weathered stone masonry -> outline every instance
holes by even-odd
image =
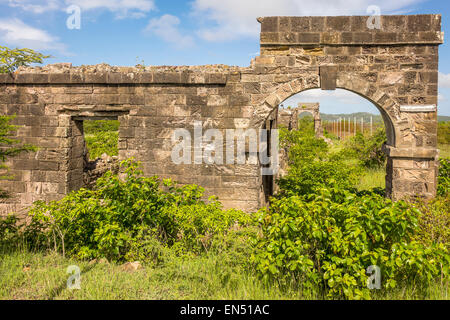
[[[133,157],[142,162],[145,174],[173,178],[182,183],[198,183],[207,189],[207,195],[217,194],[226,206],[252,211],[264,205],[270,188],[261,175],[259,165],[174,165],[171,160],[173,130],[180,128],[192,130],[194,121],[203,121],[204,128],[232,129],[237,128],[273,128],[277,125],[272,122],[281,102],[295,94],[308,89],[319,88],[330,90],[337,88],[347,89],[368,99],[376,105],[384,118],[388,139],[387,194],[395,199],[411,196],[434,197],[436,188],[437,166],[437,110],[438,46],[443,43],[440,15],[419,15],[415,16],[382,16],[382,30],[369,30],[366,25],[367,17],[261,17],[261,53],[248,68],[221,66],[121,68],[102,65],[75,68],[65,64],[36,68],[23,68],[14,75],[0,75],[0,113],[17,115],[14,123],[21,126],[16,135],[23,141],[41,147],[37,153],[19,155],[9,163],[14,180],[0,182],[0,188],[9,190],[14,196],[0,206],[1,213],[20,210],[35,201],[59,199],[69,192],[83,186],[83,119],[119,118],[120,122],[119,145],[119,159]]]

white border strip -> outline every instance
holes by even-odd
[[[435,105],[417,105],[413,106],[407,105],[405,105],[400,107],[401,112],[437,112],[437,106]]]

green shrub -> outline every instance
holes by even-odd
[[[419,220],[420,229],[417,235],[418,240],[428,245],[435,243],[439,243],[445,245],[449,250],[450,246],[450,197],[440,197],[430,202],[425,202],[418,204],[422,214]]]
[[[6,217],[0,217],[0,247],[4,247],[7,246],[11,248],[17,245],[19,237],[19,229],[18,220],[14,215],[10,215]]]
[[[314,119],[312,116],[308,115],[309,116],[301,117],[299,118],[298,123],[298,130],[296,130],[300,132],[303,134],[314,136],[315,134]]]
[[[120,122],[117,120],[90,120],[88,121],[84,121],[83,126],[85,135],[86,134],[95,134],[101,132],[116,132],[119,130]]]
[[[384,127],[378,129],[372,136],[363,135],[362,133],[357,133],[356,137],[353,137],[346,142],[345,151],[347,155],[352,156],[358,159],[361,165],[366,168],[380,168],[384,166],[386,162],[386,155],[383,151],[382,148],[385,143],[387,139]]]
[[[281,178],[278,182],[281,196],[292,195],[303,195],[311,193],[318,187],[336,183],[343,189],[351,189],[357,182],[360,175],[360,170],[344,163],[342,158],[338,155],[330,154],[328,144],[322,139],[317,138],[313,135],[305,135],[301,131],[280,129],[280,146],[285,149],[287,155],[289,168],[287,175]]]
[[[122,180],[110,172],[98,180],[96,186],[93,190],[82,189],[67,196],[63,199],[49,204],[39,202],[29,211],[34,223],[41,226],[40,230],[47,240],[51,239],[54,249],[62,251],[63,255],[68,255],[84,259],[105,257],[112,261],[133,260],[138,257],[144,259],[148,255],[147,259],[157,263],[163,247],[175,248],[178,253],[186,252],[195,254],[207,250],[211,236],[224,233],[234,224],[246,224],[249,220],[248,214],[235,210],[223,211],[219,203],[214,198],[208,203],[201,201],[204,189],[194,185],[179,186],[170,180],[161,181],[156,177],[143,177],[139,165],[131,160],[120,163],[127,176]],[[156,244],[155,239],[161,244]]]
[[[441,244],[426,246],[414,240],[414,236],[418,231],[418,219],[420,212],[404,202],[394,203],[376,194],[356,194],[337,188],[330,187],[317,190],[314,194],[274,199],[269,209],[261,210],[259,220],[263,235],[258,241],[257,250],[251,259],[265,280],[275,279],[294,278],[303,285],[304,290],[325,290],[329,298],[370,299],[371,293],[367,286],[368,277],[365,272],[369,266],[375,265],[381,268],[383,288],[388,289],[396,287],[398,283],[421,283],[432,280],[442,274],[447,277],[450,257],[445,247]]]
[[[446,158],[448,159],[440,159],[440,163],[438,181],[438,187],[437,194],[441,196],[447,196],[450,190],[450,159]]]
[[[99,132],[92,135],[86,135],[85,140],[89,151],[89,155],[91,160],[96,159],[100,157],[104,154],[111,156],[118,156],[118,136],[119,136],[118,132]]]
[[[120,124],[118,120],[96,120],[94,121],[84,121],[83,125],[84,129],[85,139],[91,160],[99,158],[102,154],[106,154],[110,156],[118,156],[118,150],[119,128]]]

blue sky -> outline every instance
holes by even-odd
[[[282,15],[365,15],[369,5],[379,5],[382,14],[406,14],[439,13],[443,15],[443,32],[450,31],[450,4],[444,0],[333,0],[193,0],[187,1],[173,0],[0,0],[0,45],[11,47],[29,47],[54,56],[46,63],[71,62],[75,65],[106,63],[113,65],[131,66],[143,61],[145,65],[179,65],[222,64],[248,66],[252,57],[259,55],[259,25],[256,21],[257,16]],[[333,92],[307,91],[290,100],[287,104],[294,104],[299,100],[306,102],[320,101],[324,113],[344,113],[376,110],[369,102],[353,94],[342,90]],[[450,115],[450,43],[440,46],[440,91],[439,114]],[[81,29],[69,29],[65,24],[70,15],[66,11],[71,4],[81,9]]]

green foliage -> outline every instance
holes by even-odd
[[[15,244],[17,244],[19,236],[19,231],[18,220],[15,216],[11,215],[10,215],[6,217],[0,217],[0,247],[7,247],[5,246],[11,247]]]
[[[438,143],[441,144],[450,144],[450,121],[445,121],[447,122],[439,122],[438,127]]]
[[[450,247],[450,197],[446,196],[447,197],[440,197],[430,202],[419,203],[418,205],[422,214],[419,221],[420,229],[417,235],[417,240],[429,245],[436,243],[443,244],[448,250]]]
[[[43,63],[44,59],[50,58],[50,56],[42,54],[30,49],[25,48],[23,49],[10,49],[6,47],[0,46],[0,73],[12,73],[18,68],[22,66],[28,66],[33,63]]]
[[[110,156],[118,156],[118,146],[119,132],[118,132],[120,124],[118,120],[100,120],[98,121],[86,121],[83,123],[85,136],[85,139],[91,160],[97,159],[104,153]]]
[[[438,187],[437,194],[441,196],[445,196],[449,194],[450,190],[450,159],[446,158],[448,159],[440,159],[440,163],[438,181]]]
[[[92,160],[100,158],[104,154],[111,156],[118,156],[118,140],[119,132],[99,132],[94,135],[86,135],[85,139],[89,153],[90,159]]]
[[[91,134],[95,134],[101,132],[116,132],[119,130],[120,122],[117,120],[89,120],[83,122],[84,133],[89,135]]]
[[[301,117],[298,120],[298,131],[303,132],[301,133],[309,135],[313,136],[315,135],[314,120],[314,119],[312,116],[308,115],[309,116]]]
[[[327,143],[322,139],[318,139],[312,134],[305,134],[301,131],[281,129],[280,134],[281,147],[284,148],[287,154],[289,169],[288,174],[280,179],[278,183],[281,195],[302,195],[311,193],[318,187],[336,183],[343,189],[351,189],[356,183],[360,173],[357,169],[344,164],[343,160],[340,156],[331,154]]]
[[[346,143],[346,147],[345,151],[347,152],[349,156],[353,156],[357,158],[362,166],[366,168],[370,168],[374,169],[383,167],[386,162],[386,156],[382,149],[387,139],[384,127],[380,127],[382,128],[377,129],[374,135],[370,136],[359,133],[354,137],[353,137]]]
[[[166,247],[174,248],[177,253],[200,253],[209,249],[211,236],[222,234],[235,223],[239,225],[247,223],[250,219],[245,213],[235,210],[223,211],[219,203],[213,198],[207,203],[200,200],[203,195],[203,189],[194,185],[178,186],[170,180],[161,181],[156,177],[143,177],[139,165],[131,160],[120,163],[126,175],[124,181],[110,172],[98,180],[95,190],[82,189],[69,195],[60,201],[48,203],[37,202],[30,211],[33,221],[42,225],[40,232],[48,239],[52,239],[55,248],[65,254],[82,259],[105,257],[110,260],[133,260],[140,258],[157,262]]]
[[[365,272],[369,266],[376,265],[381,268],[383,289],[391,289],[396,287],[398,283],[421,283],[430,281],[442,274],[447,277],[450,257],[445,247],[441,244],[426,246],[412,238],[418,231],[419,211],[404,202],[393,203],[374,193],[356,194],[334,187],[320,189],[311,195],[286,197],[279,199],[274,199],[269,209],[261,210],[259,220],[263,235],[257,242],[257,251],[252,257],[257,269],[266,280],[293,277],[303,284],[304,290],[316,290],[320,288],[326,292],[329,298],[366,299],[371,298],[371,293],[367,286],[368,277]]]

